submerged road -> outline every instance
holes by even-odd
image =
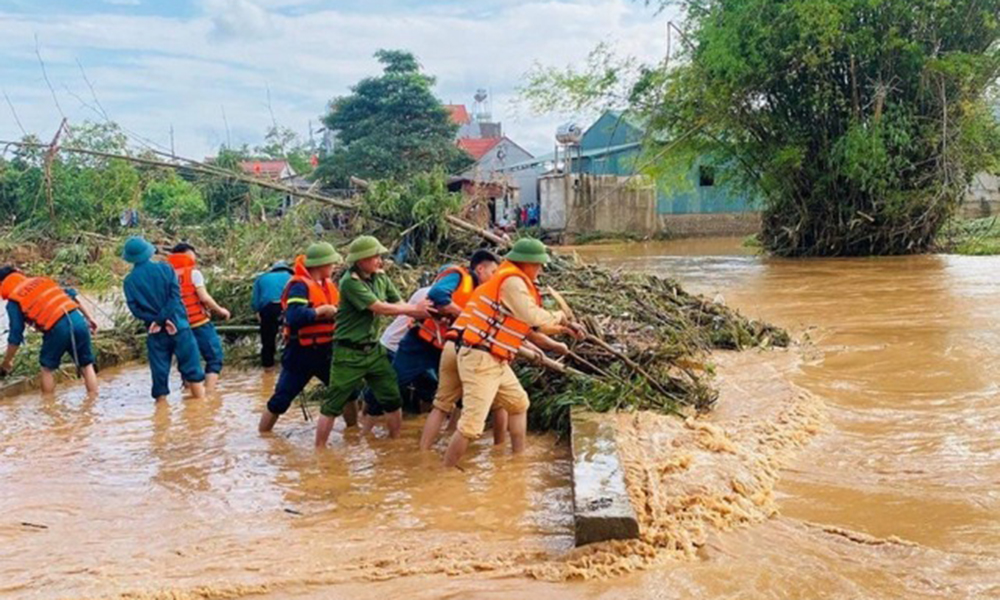
[[[723,369],[724,401],[707,423],[686,429],[678,422],[639,418],[622,425],[630,436],[630,464],[651,480],[688,468],[682,491],[645,487],[655,519],[689,505],[703,505],[705,536],[690,555],[632,556],[637,548],[609,546],[589,557],[573,549],[568,447],[549,436],[534,437],[522,459],[478,445],[465,473],[437,470],[439,457],[414,452],[421,420],[408,420],[399,441],[360,439],[356,431],[336,432],[331,450],[317,455],[311,448],[312,426],[290,411],[271,438],[256,435],[256,418],[273,385],[273,376],[252,371],[225,373],[219,397],[199,403],[183,401],[175,391],[167,405],[152,406],[144,365],[103,372],[101,398],[87,401],[79,386],[65,386],[52,398],[32,393],[0,401],[0,598],[114,597],[127,591],[132,598],[214,598],[248,596],[276,598],[603,598],[1000,598],[1000,258],[934,256],[882,259],[783,261],[752,256],[733,239],[691,242],[583,248],[578,252],[617,267],[663,273],[710,297],[719,295],[744,313],[786,326],[808,343],[792,352],[742,354],[734,373]],[[821,426],[798,422],[809,438],[777,462],[769,460],[790,437],[786,430],[810,410],[823,415]],[[776,410],[778,392],[790,385],[809,392],[811,401],[802,411]],[[751,498],[769,518],[739,520],[730,509],[741,494]],[[598,558],[633,572],[602,579]],[[733,494],[710,494],[732,484]],[[669,523],[653,523],[669,534]]]

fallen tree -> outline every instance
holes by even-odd
[[[717,397],[711,385],[710,351],[787,345],[790,337],[777,327],[745,318],[731,308],[685,292],[676,281],[652,275],[624,272],[584,263],[574,257],[556,255],[545,271],[542,283],[561,293],[561,297],[587,328],[589,340],[573,344],[574,357],[564,364],[551,361],[520,361],[518,371],[534,400],[531,421],[538,428],[566,429],[571,406],[583,406],[596,411],[648,409],[668,413],[709,410]],[[448,192],[442,172],[416,176],[406,183],[356,181],[365,190],[352,201],[302,191],[268,181],[269,186],[350,216],[346,226],[315,232],[312,225],[324,219],[322,210],[302,206],[273,222],[179,228],[171,234],[155,229],[144,233],[162,248],[184,238],[199,247],[213,297],[233,311],[232,324],[245,329],[225,334],[235,336],[251,330],[255,321],[249,303],[254,275],[276,259],[290,260],[317,236],[343,247],[359,232],[376,234],[395,251],[388,272],[405,294],[430,282],[440,265],[464,261],[475,248],[490,247],[502,253],[509,242],[460,218],[461,197]],[[160,168],[199,168],[207,176],[235,178],[257,184],[255,179],[180,159],[176,163],[147,158],[114,156]],[[98,336],[98,344],[136,344],[137,323],[126,318],[116,321],[116,329]],[[100,240],[104,249],[116,252],[120,244]],[[256,348],[245,343],[243,356],[249,357]],[[555,308],[555,298],[548,294],[545,301]]]

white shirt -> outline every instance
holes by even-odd
[[[413,324],[413,318],[404,315],[400,315],[395,318],[386,329],[379,341],[384,347],[393,352],[397,352],[401,340]],[[413,304],[417,304],[426,298],[430,289],[430,285],[419,289],[409,298],[408,303]]]
[[[191,278],[192,284],[196,287],[205,287],[205,279],[203,273],[197,269],[193,269],[191,272]]]

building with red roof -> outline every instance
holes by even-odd
[[[465,151],[477,161],[479,160],[500,142],[505,138],[462,138],[457,140],[457,146]]]
[[[460,126],[471,124],[471,117],[465,105],[457,104],[448,104],[443,106],[448,112],[452,122]]]
[[[288,162],[284,160],[249,160],[240,162],[240,166],[244,173],[251,176],[277,181],[286,180],[296,176],[296,174]]]

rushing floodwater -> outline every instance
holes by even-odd
[[[710,297],[720,296],[746,314],[779,323],[809,341],[788,367],[774,368],[775,356],[761,355],[758,376],[751,355],[743,360],[743,380],[786,378],[823,403],[827,423],[781,472],[775,495],[780,515],[766,522],[712,535],[696,560],[681,560],[612,580],[545,584],[523,576],[527,565],[557,560],[572,546],[568,450],[548,436],[532,437],[527,456],[518,459],[479,443],[464,473],[439,471],[437,457],[414,452],[421,421],[409,420],[399,441],[361,439],[356,431],[335,434],[331,450],[318,455],[310,448],[312,429],[294,406],[270,438],[255,433],[257,414],[273,386],[273,376],[253,372],[225,373],[219,397],[201,402],[184,402],[176,392],[166,405],[154,407],[148,398],[148,374],[142,365],[102,373],[102,397],[87,401],[79,385],[64,386],[53,398],[32,394],[0,400],[0,597],[93,597],[123,593],[169,598],[231,597],[256,594],[277,598],[665,598],[998,598],[1000,588],[1000,258],[933,256],[886,259],[783,261],[753,257],[733,239],[582,248],[579,253],[615,266],[665,274]],[[767,403],[767,381],[744,387],[759,402]]]
[[[761,529],[743,532],[728,541],[726,568],[700,567],[722,578],[739,578],[774,597],[1000,597],[1000,382],[1000,257],[925,256],[877,259],[774,260],[752,256],[734,240],[698,240],[687,242],[578,249],[581,255],[611,265],[675,277],[694,291],[714,297],[719,295],[746,315],[776,322],[808,340],[805,363],[791,373],[790,380],[825,402],[830,424],[783,473],[777,489],[782,519]],[[913,544],[875,555],[826,545],[793,533],[795,522],[820,523],[860,532],[881,540],[897,537]],[[739,585],[703,582],[698,587],[728,597],[742,597]],[[668,586],[670,577],[643,577]]]

